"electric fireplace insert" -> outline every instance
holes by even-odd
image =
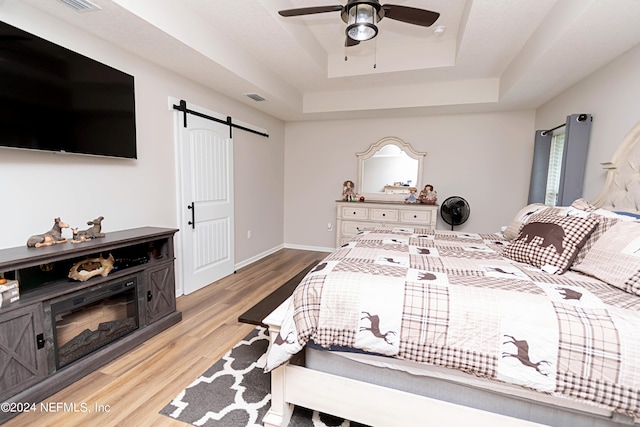
[[[139,323],[137,300],[137,281],[135,276],[115,283],[111,283],[87,289],[66,299],[51,304],[51,317],[52,321],[56,368],[59,369],[138,329]]]

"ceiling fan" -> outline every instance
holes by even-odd
[[[378,30],[375,24],[385,17],[403,22],[421,26],[429,27],[439,18],[440,14],[432,11],[405,6],[388,4],[380,5],[379,0],[348,0],[345,6],[319,6],[282,10],[277,13],[284,17],[289,17],[330,12],[341,12],[341,18],[347,25],[345,47],[354,46],[362,42],[373,38],[377,35]]]

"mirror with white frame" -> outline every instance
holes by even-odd
[[[395,137],[386,137],[371,145],[368,150],[355,154],[358,158],[358,168],[357,191],[360,196],[364,196],[366,200],[381,200],[386,201],[403,200],[408,195],[410,187],[416,187],[420,192],[422,182],[424,153],[415,151],[409,144]]]

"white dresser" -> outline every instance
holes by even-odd
[[[337,210],[336,229],[336,246],[339,247],[348,241],[363,228],[382,226],[405,227],[417,227],[436,228],[438,205],[416,204],[407,204],[403,202],[352,202],[336,201]]]

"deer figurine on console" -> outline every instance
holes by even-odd
[[[27,241],[27,247],[36,247],[49,246],[60,243],[63,243],[67,241],[67,239],[62,237],[62,228],[69,228],[68,224],[64,222],[58,217],[54,219],[54,224],[51,230],[47,232],[41,234],[30,236]]]
[[[96,238],[104,237],[106,235],[101,232],[101,223],[104,218],[103,216],[99,216],[99,217],[93,220],[87,222],[87,225],[93,226],[86,230],[82,230],[78,231],[78,228],[72,228],[73,238],[71,243],[77,243],[87,241]]]

